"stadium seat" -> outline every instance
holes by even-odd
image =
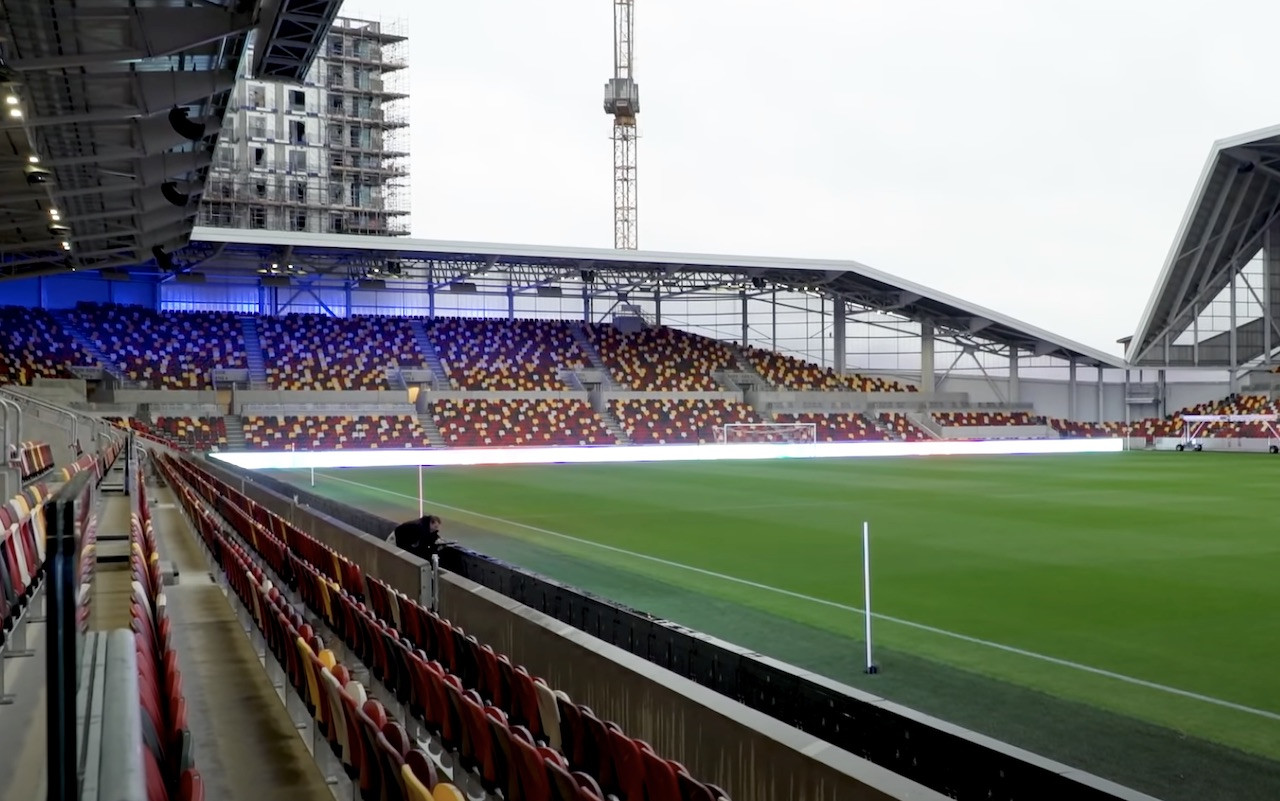
[[[745,348],[746,361],[768,382],[779,389],[798,391],[910,392],[919,390],[915,386],[884,379],[856,374],[839,374],[830,368],[825,368],[804,360],[776,352],[753,347]]]
[[[387,368],[394,366],[421,369],[427,361],[418,350],[410,323],[404,318],[381,316],[360,316],[341,318],[318,314],[293,314],[285,316],[259,318],[258,327],[268,384],[273,389],[296,390],[366,390],[389,389]]]
[[[432,408],[435,422],[450,447],[486,447],[580,445],[615,445],[617,441],[608,431],[599,415],[586,403],[580,400],[542,398],[534,400],[443,399],[435,401]]]
[[[737,364],[732,349],[723,342],[666,327],[645,328],[636,333],[623,334],[611,325],[595,324],[586,326],[587,335],[615,380],[635,391],[658,392],[681,391],[711,391],[722,389],[713,376],[713,371],[733,369]]]
[[[637,444],[678,444],[709,443],[717,441],[717,428],[729,423],[758,423],[762,422],[752,409],[744,403],[724,400],[678,399],[610,401],[611,409],[632,441]]]

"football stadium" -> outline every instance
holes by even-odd
[[[1270,526],[1280,449],[1280,126],[1214,142],[1134,331],[1113,354],[858,261],[649,251],[635,247],[634,128],[639,96],[630,72],[630,2],[622,1],[606,110],[614,120],[617,247],[608,249],[410,238],[403,199],[405,35],[391,26],[338,16],[337,2],[125,4],[0,1],[0,92],[9,111],[0,163],[0,429],[5,457],[0,472],[0,798],[57,800],[696,801],[1007,799],[1274,799],[1280,797],[1280,547]]]

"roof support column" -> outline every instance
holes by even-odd
[[[771,349],[777,352],[778,346],[778,322],[777,318],[778,302],[777,300],[778,292],[776,288],[772,291],[771,314]]]
[[[1232,395],[1239,392],[1238,357],[1238,325],[1237,306],[1238,294],[1237,289],[1238,275],[1233,274],[1229,280],[1229,330],[1228,334],[1230,381],[1229,391]]]
[[[1192,324],[1193,339],[1192,350],[1192,360],[1194,366],[1199,366],[1200,352],[1199,320],[1200,312],[1200,307],[1198,302],[1193,304],[1192,311],[1193,315]]]
[[[508,320],[515,320],[515,289],[509,284],[507,288],[507,316]]]
[[[746,290],[740,290],[741,306],[741,339],[740,343],[743,348],[749,347],[749,300]]]
[[[935,329],[931,320],[923,320],[921,324],[920,350],[921,370],[921,384],[920,388],[923,393],[931,395],[936,392],[935,371]]]
[[[846,371],[846,305],[844,300],[840,298],[833,298],[833,363],[836,373],[843,375]]]
[[[1068,394],[1067,403],[1067,419],[1075,421],[1077,413],[1077,364],[1075,359],[1069,359],[1069,366]]]
[[[582,288],[583,314],[583,322],[589,325],[592,321],[592,303],[590,287],[585,281]]]
[[[1015,404],[1020,402],[1020,393],[1018,367],[1019,367],[1019,348],[1015,345],[1009,345],[1009,352],[1008,403]]]
[[[1097,368],[1097,404],[1096,423],[1101,424],[1105,421],[1105,414],[1104,371],[1101,363]]]
[[[1263,325],[1264,337],[1263,364],[1268,367],[1272,362],[1272,352],[1279,344],[1276,338],[1276,313],[1280,305],[1280,221],[1275,221],[1264,234],[1263,249]]]
[[[654,289],[654,324],[658,326],[662,325],[662,296],[661,289]]]

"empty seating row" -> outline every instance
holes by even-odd
[[[610,401],[611,409],[632,441],[637,444],[688,444],[717,442],[717,428],[729,423],[757,423],[762,422],[752,409],[744,403],[719,399],[659,399],[643,400]]]
[[[74,343],[48,311],[16,306],[0,306],[0,385],[6,384],[31,385],[36,378],[72,378],[71,367],[89,365],[94,362],[85,351]]]
[[[304,619],[301,609],[294,607],[254,561],[252,553],[228,534],[191,485],[177,479],[181,474],[175,463],[169,462],[163,468],[175,487],[202,540],[264,638],[270,656],[279,664],[292,688],[305,705],[321,735],[364,801],[463,801],[459,789],[441,780],[430,757],[378,700],[372,699],[347,666],[339,663],[333,651],[325,647],[322,638]]]
[[[563,369],[576,369],[588,366],[588,358],[574,337],[569,322],[525,319],[509,320],[473,318],[437,318],[428,322],[426,333],[439,356],[451,385],[456,389],[507,391],[561,390],[568,388],[558,373]]]
[[[294,314],[282,317],[260,318],[258,328],[268,384],[274,389],[297,390],[389,389],[386,368],[393,366],[421,368],[426,361],[418,351],[409,321],[402,318],[365,316],[341,318],[317,314]]]
[[[569,399],[503,400],[468,399],[464,400],[444,399],[433,402],[433,417],[448,446],[467,447],[590,445],[617,445],[617,440],[610,434],[600,416],[586,402]]]
[[[0,507],[0,615],[3,619],[3,628],[0,632],[0,647],[5,642],[41,583],[44,561],[45,525],[41,509],[52,493],[44,484],[27,487]]]
[[[130,616],[137,657],[139,696],[142,705],[143,739],[141,746],[149,801],[201,801],[204,795],[202,779],[194,767],[186,708],[177,656],[170,643],[171,625],[167,613],[150,509],[147,500],[144,476],[139,472],[134,476],[130,528],[130,561],[132,577]]]
[[[52,469],[54,465],[53,449],[48,443],[29,441],[20,443],[17,456],[21,479],[27,481],[36,478]]]
[[[958,412],[935,412],[931,415],[935,421],[943,426],[967,427],[990,426],[1024,426],[1047,425],[1046,418],[1024,411],[960,411]]]
[[[1118,432],[1113,432],[1104,424],[1066,420],[1058,418],[1049,418],[1048,423],[1061,436],[1067,438],[1104,438],[1116,436]]]
[[[163,457],[169,471],[183,479],[184,504],[197,506],[200,498],[218,510],[280,580],[284,580],[413,715],[457,757],[458,763],[478,774],[485,790],[531,801],[588,801],[613,795],[626,801],[663,798],[684,801],[714,801],[725,796],[723,790],[695,781],[681,765],[658,758],[647,744],[627,737],[616,726],[599,720],[588,708],[578,706],[448,622],[370,577],[362,577],[357,566],[189,463]],[[212,515],[198,510],[203,538],[217,538],[217,524]]]
[[[770,384],[780,389],[799,391],[911,392],[918,391],[917,387],[890,380],[853,373],[841,374],[830,368],[820,366],[802,359],[755,347],[746,347],[744,353],[747,362]]]
[[[95,347],[116,365],[127,379],[155,388],[182,389],[200,389],[212,385],[212,371],[221,368],[247,369],[248,361],[241,324],[232,313],[217,311],[195,312],[160,312],[145,307],[108,304],[80,303],[68,316]]]
[[[813,424],[816,442],[883,441],[891,439],[890,435],[862,414],[856,413],[810,413],[788,414],[776,414],[777,423],[800,423]]]
[[[245,418],[244,425],[245,441],[249,447],[273,450],[312,450],[414,448],[431,447],[426,433],[411,415],[313,416],[279,415],[275,416],[252,415]]]
[[[712,375],[713,371],[732,369],[736,366],[736,358],[731,348],[723,342],[667,327],[644,328],[634,333],[622,333],[611,325],[594,324],[585,326],[586,334],[615,380],[637,391],[713,391],[721,388]]]

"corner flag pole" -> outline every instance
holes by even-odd
[[[873,663],[872,631],[871,591],[870,574],[869,531],[869,523],[864,520],[863,529],[863,567],[864,589],[864,607],[866,654],[866,664],[865,673],[874,674],[878,673],[878,667]]]

